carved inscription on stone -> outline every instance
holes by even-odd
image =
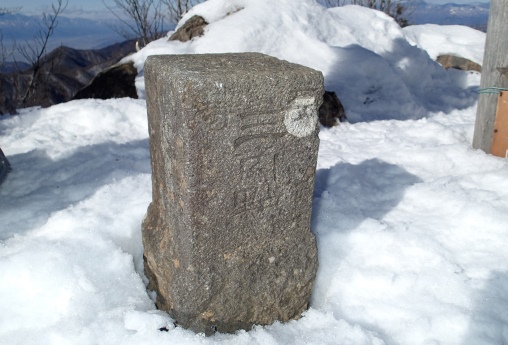
[[[287,134],[279,130],[276,121],[277,117],[273,114],[242,114],[238,116],[239,122],[239,137],[234,140],[234,149],[235,161],[239,170],[240,182],[237,189],[233,193],[233,213],[236,214],[251,210],[255,210],[262,211],[263,209],[277,206],[278,200],[278,196],[275,164],[277,140]]]

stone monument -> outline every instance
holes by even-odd
[[[233,332],[239,329],[249,329],[255,324],[264,325],[297,318],[307,309],[317,266],[317,250],[314,236],[310,229],[311,206],[318,146],[318,110],[323,98],[323,77],[320,72],[258,53],[150,56],[145,62],[145,74],[152,167],[153,198],[142,226],[145,267],[150,289],[157,292],[156,303],[158,308],[169,312],[178,325],[209,335],[215,332]]]

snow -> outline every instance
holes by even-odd
[[[163,38],[148,45],[146,49],[125,59],[134,61],[136,67],[141,71],[146,57],[153,54],[186,54],[244,52],[257,51],[322,71],[325,75],[325,85],[327,90],[336,92],[344,106],[351,122],[385,119],[416,119],[425,117],[429,110],[449,112],[453,109],[466,108],[473,105],[475,90],[465,89],[461,80],[454,79],[435,62],[431,60],[426,52],[406,41],[404,31],[384,13],[357,6],[348,6],[326,9],[312,0],[251,1],[211,0],[193,8],[181,21],[184,21],[194,15],[201,15],[210,23],[205,29],[205,36],[187,43],[170,41]],[[141,96],[144,96],[144,87],[141,80],[138,84]],[[370,23],[365,26],[358,23]]]
[[[440,55],[449,54],[459,56],[468,59],[481,65],[483,64],[483,48],[485,44],[486,34],[480,31],[462,26],[456,25],[445,25],[426,24],[422,25],[416,25],[407,27],[403,29],[407,39],[410,43],[415,45],[422,49],[426,50],[432,59],[436,59]]]
[[[141,71],[146,57],[152,54],[258,51],[323,71],[327,89],[337,91],[352,122],[330,129],[322,128],[313,206],[312,228],[317,238],[320,264],[309,310],[298,320],[208,337],[174,326],[170,316],[156,309],[146,286],[142,260],[141,223],[152,195],[145,100],[76,100],[46,109],[28,108],[18,116],[0,118],[0,146],[14,167],[0,189],[0,344],[389,344],[499,344],[508,342],[508,207],[508,169],[506,160],[471,149],[480,75],[475,72],[445,71],[431,59],[448,41],[455,52],[481,55],[484,41],[471,39],[471,28],[454,27],[453,31],[426,25],[402,30],[381,13],[354,6],[326,10],[310,0],[210,0],[194,8],[189,15],[202,13],[211,23],[202,37],[186,43],[158,40],[131,57]],[[137,79],[139,95],[144,95],[143,77]]]

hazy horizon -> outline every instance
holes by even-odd
[[[115,3],[111,0],[90,0],[84,3],[82,0],[68,0],[68,5],[65,11],[62,15],[72,17],[76,16],[88,18],[91,17],[97,19],[97,16],[103,17],[113,16],[106,7],[104,3],[113,8]],[[44,12],[51,12],[51,4],[56,3],[56,0],[25,0],[21,1],[17,0],[3,0],[1,7],[16,8],[21,7],[19,13],[27,15],[39,15]],[[479,2],[484,3],[488,3],[488,0],[424,0],[426,3],[439,4],[453,3],[460,4],[475,3]]]

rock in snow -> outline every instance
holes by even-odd
[[[182,42],[186,42],[196,37],[202,36],[204,32],[204,28],[208,23],[200,16],[194,16],[190,18],[172,34],[169,38],[169,40],[177,40]]]
[[[323,77],[320,72],[258,53],[241,54],[156,56],[147,59],[145,66],[148,117],[150,132],[153,198],[142,224],[145,266],[150,288],[157,292],[156,305],[165,310],[183,327],[207,334],[230,332],[297,318],[307,309],[317,268],[317,251],[315,238],[310,229],[311,207],[316,163],[319,146],[317,112],[323,93]],[[256,66],[254,74],[251,66]]]
[[[467,71],[474,71],[481,72],[481,66],[478,64],[467,59],[452,55],[441,55],[435,60],[439,63],[446,69],[451,68]]]
[[[121,98],[125,97],[138,98],[135,86],[135,80],[137,73],[137,71],[132,62],[126,62],[128,63],[116,64],[99,73],[89,84],[77,92],[73,99],[81,99],[96,98],[100,99]]]
[[[323,102],[320,107],[318,112],[319,120],[322,125],[326,127],[331,127],[339,124],[339,122],[347,122],[347,117],[345,113],[344,108],[342,104],[337,96],[335,92],[329,91],[325,91],[323,98]]]
[[[11,167],[9,162],[3,153],[3,152],[0,148],[0,184],[3,182],[7,175],[11,170]]]

